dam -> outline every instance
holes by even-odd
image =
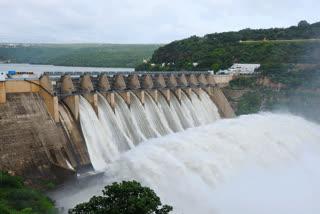
[[[83,172],[94,170],[102,170],[109,163],[118,158],[120,154],[134,147],[144,141],[210,123],[220,118],[231,118],[235,116],[228,102],[216,82],[213,75],[209,72],[196,71],[192,72],[182,72],[46,72],[39,78],[6,78],[0,82],[0,145],[1,169],[13,174],[25,177],[31,186],[39,186],[52,181],[58,184]]]
[[[34,78],[5,77],[0,82],[1,89],[0,118],[0,168],[12,174],[26,177],[25,185],[41,189],[50,182],[60,186],[48,194],[54,199],[57,207],[72,208],[79,203],[87,201],[94,195],[100,194],[105,185],[126,180],[135,180],[153,189],[164,203],[174,206],[174,213],[202,213],[206,214],[219,213],[291,213],[319,213],[320,207],[316,196],[320,195],[319,181],[320,172],[316,166],[320,163],[319,152],[319,125],[293,115],[276,113],[262,113],[231,118],[235,116],[219,86],[225,83],[226,76],[220,79],[208,72],[90,72],[86,73],[68,72],[50,72]]]

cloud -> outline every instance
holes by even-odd
[[[310,23],[319,21],[320,1],[316,0],[271,0],[267,1],[257,0],[244,0],[240,1],[230,0],[219,1],[215,0],[160,0],[156,1],[140,0],[67,0],[25,0],[21,1],[15,0],[0,0],[0,42],[24,42],[71,43],[75,42],[132,43],[165,43],[195,35],[202,36],[209,33],[237,30],[249,27],[254,28],[285,27],[295,25],[301,20],[306,20]]]

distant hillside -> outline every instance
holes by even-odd
[[[320,22],[309,24],[305,21],[302,21],[297,24],[299,25],[285,28],[257,29],[259,30],[246,29],[235,32],[229,32],[209,34],[202,37],[193,36],[189,38],[173,42],[167,45],[161,47],[155,51],[150,62],[141,64],[135,70],[213,70],[226,69],[236,62],[241,63],[262,63],[266,62],[289,63],[319,63],[320,49],[320,35]],[[195,62],[199,64],[196,66],[192,65]],[[290,41],[280,41],[282,40],[292,40]]]
[[[20,63],[47,64],[71,66],[83,66],[106,67],[135,67],[145,59],[150,59],[153,51],[161,46],[157,44],[80,44],[66,44],[30,45],[26,44],[12,45],[4,45],[0,45],[0,61],[7,61],[9,58],[11,62]]]

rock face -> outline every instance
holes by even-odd
[[[270,78],[271,77],[260,77],[262,78],[258,78],[256,82],[263,87],[274,88],[285,88],[286,86],[284,84],[280,83],[273,83]]]
[[[78,166],[75,153],[70,143],[65,136],[65,133],[60,123],[55,123],[52,119],[45,104],[41,99],[39,93],[14,93],[12,94],[7,94],[7,102],[0,105],[0,170],[9,171],[13,174],[22,176],[28,179],[28,185],[36,187],[40,187],[49,182],[61,183],[64,178],[72,176],[75,172],[74,168]],[[73,168],[69,168],[67,161],[68,161]],[[88,160],[83,160],[82,163],[88,162]]]
[[[238,109],[238,102],[243,96],[244,95],[253,90],[244,89],[246,90],[239,89],[235,89],[221,88],[222,91],[225,96],[229,101],[228,101],[232,108],[235,113]]]
[[[222,91],[227,99],[231,99],[236,100],[240,99],[243,95],[252,90],[245,89],[247,90],[238,90],[225,88],[221,88]]]

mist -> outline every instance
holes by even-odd
[[[174,207],[174,213],[186,213],[259,214],[269,213],[278,214],[289,213],[298,214],[302,213],[315,214],[320,212],[320,205],[317,200],[320,195],[320,171],[316,166],[320,165],[319,125],[299,117],[288,114],[260,113],[262,114],[248,115],[232,119],[218,120],[216,122],[143,142],[134,148],[121,154],[118,159],[109,164],[103,171],[105,175],[87,185],[77,186],[74,191],[61,189],[52,195],[57,201],[58,206],[70,208],[81,202],[87,201],[94,195],[100,194],[104,186],[115,181],[130,180],[136,180],[154,189],[163,202]]]

